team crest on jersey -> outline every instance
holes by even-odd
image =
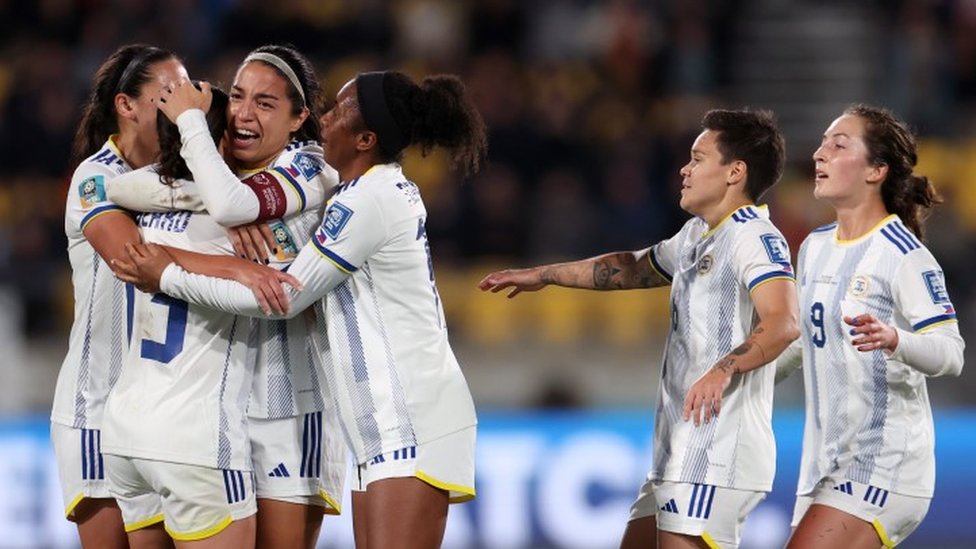
[[[789,249],[785,241],[781,236],[772,233],[768,233],[760,236],[769,258],[772,263],[790,265],[789,254]]]
[[[322,171],[323,168],[321,159],[317,157],[304,153],[297,153],[294,158],[291,164],[291,167],[301,173],[306,180],[311,180]]]
[[[297,256],[298,250],[290,232],[285,224],[279,220],[269,223],[269,225],[275,238],[277,250],[276,257],[278,261],[289,261],[293,259]]]
[[[714,258],[710,255],[706,254],[699,259],[696,266],[697,271],[699,275],[703,275],[708,273],[711,269],[714,263]]]
[[[868,277],[861,275],[857,275],[852,278],[848,288],[848,293],[854,297],[861,297],[867,294],[869,287],[869,281]]]
[[[949,303],[950,301],[945,285],[943,272],[938,270],[932,270],[922,273],[923,278],[933,303],[940,304]]]
[[[82,208],[89,208],[94,206],[99,203],[107,200],[104,183],[104,175],[94,175],[87,178],[80,183],[78,189]]]
[[[339,202],[333,202],[326,212],[322,227],[323,231],[334,240],[337,239],[342,230],[347,224],[353,213],[351,209]]]

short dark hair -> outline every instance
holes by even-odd
[[[702,128],[717,132],[717,145],[722,157],[723,165],[735,160],[742,160],[747,166],[746,194],[754,201],[758,201],[761,196],[779,181],[784,171],[785,153],[785,141],[777,126],[775,117],[771,111],[763,110],[720,110],[716,109],[706,113],[702,121]]]

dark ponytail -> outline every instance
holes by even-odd
[[[484,122],[467,93],[461,80],[451,74],[426,77],[419,86],[403,73],[391,71],[386,73],[383,82],[383,91],[389,112],[403,136],[404,146],[419,144],[425,156],[437,145],[449,150],[452,165],[467,176],[477,173],[486,154],[487,138]],[[384,161],[395,161],[401,156],[402,149],[389,153],[381,151]]]
[[[249,55],[257,53],[267,53],[282,59],[294,73],[302,88],[301,92],[296,88],[287,75],[272,64],[259,60],[255,60],[251,62],[261,62],[272,68],[285,80],[288,97],[292,105],[291,114],[295,116],[299,115],[306,106],[310,111],[302,125],[295,133],[295,137],[301,140],[317,142],[320,138],[320,118],[323,113],[323,107],[321,87],[316,75],[312,64],[306,57],[290,44],[283,45],[265,45],[252,50]]]
[[[914,136],[905,123],[898,119],[889,110],[862,104],[850,106],[844,113],[858,117],[865,123],[864,139],[868,153],[868,162],[875,166],[888,166],[888,172],[886,178],[881,187],[881,194],[886,210],[899,216],[908,228],[921,239],[924,239],[924,228],[922,224],[926,211],[942,200],[927,177],[916,175],[912,172],[917,162],[917,147]]]
[[[192,180],[193,176],[180,152],[182,146],[181,135],[178,127],[160,111],[157,114],[157,128],[160,150],[159,166],[158,172],[163,183],[170,187],[176,179]],[[227,115],[228,95],[222,89],[212,86],[212,101],[206,114],[206,118],[211,135],[215,143],[219,144],[227,126]],[[199,87],[199,82],[194,82],[195,86]]]
[[[168,50],[142,44],[134,44],[124,46],[115,51],[98,69],[94,78],[90,95],[83,107],[81,119],[75,135],[72,154],[72,162],[75,166],[99,150],[109,136],[119,131],[118,119],[115,107],[115,95],[121,92],[134,98],[139,98],[141,87],[151,79],[150,67],[155,63],[177,57]]]

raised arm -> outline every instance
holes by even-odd
[[[683,417],[685,421],[692,419],[697,427],[703,419],[707,424],[713,415],[718,416],[721,408],[722,395],[731,382],[732,376],[750,371],[766,364],[774,359],[799,337],[798,307],[794,280],[784,278],[770,280],[753,288],[752,297],[759,321],[745,341],[721,359],[693,385],[685,399]]]
[[[481,290],[495,293],[512,287],[508,295],[509,299],[524,291],[537,291],[548,285],[597,290],[611,290],[660,287],[669,285],[670,281],[653,267],[650,256],[651,247],[643,250],[628,252],[614,252],[578,261],[546,265],[524,269],[508,269],[491,273],[484,277],[478,285]]]
[[[162,183],[158,174],[150,165],[110,179],[106,181],[106,190],[109,200],[129,210],[140,212],[162,212],[178,210],[201,211],[205,209],[195,182],[186,180],[177,180],[172,187]]]

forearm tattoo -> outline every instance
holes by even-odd
[[[611,287],[611,283],[614,277],[620,273],[620,269],[612,265],[607,261],[595,261],[593,268],[593,287],[597,289],[607,289]],[[622,287],[618,280],[615,287],[618,288]]]
[[[759,350],[760,354],[765,363],[765,353],[762,347],[756,340],[756,336],[764,332],[763,327],[756,327],[746,341],[734,349],[726,356],[717,363],[713,368],[718,369],[727,374],[736,374],[741,372],[736,364],[736,357],[740,357],[746,354],[755,347]]]

